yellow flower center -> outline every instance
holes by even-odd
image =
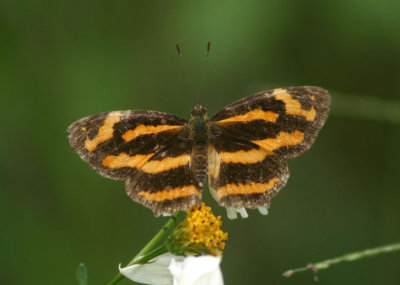
[[[220,228],[222,224],[221,217],[217,217],[212,213],[211,208],[202,203],[200,206],[195,206],[186,212],[186,218],[175,230],[172,235],[169,244],[170,251],[179,254],[200,254],[205,251],[213,255],[221,254],[225,246],[225,241],[228,237],[228,233],[223,232]]]
[[[221,253],[225,246],[223,240],[227,240],[228,236],[228,233],[223,232],[220,228],[222,224],[221,216],[215,217],[210,208],[203,203],[199,206],[195,206],[190,210],[187,211],[186,216],[184,222],[190,237],[190,243],[202,245],[209,250],[211,254],[216,255],[219,253]]]

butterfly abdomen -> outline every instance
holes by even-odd
[[[201,188],[204,184],[208,171],[208,165],[207,148],[207,144],[205,143],[194,144],[191,155],[192,163],[192,170],[194,174],[195,180]]]

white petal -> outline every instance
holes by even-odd
[[[260,213],[260,214],[264,215],[268,215],[268,209],[265,207],[258,207],[258,209]]]
[[[223,279],[222,274],[220,268],[221,256],[214,257],[216,256],[206,255],[208,256],[198,256],[200,257],[190,256],[186,257],[184,261],[180,262],[173,259],[169,267],[172,275],[173,275],[174,285],[223,285]]]
[[[242,218],[247,218],[248,216],[247,212],[245,208],[240,208],[238,209],[237,209],[239,214],[240,214]]]
[[[182,275],[183,263],[184,262],[178,262],[173,259],[172,259],[170,264],[168,268],[173,277],[173,285],[177,285],[178,284],[177,277]]]
[[[237,217],[237,213],[239,213],[243,219],[248,217],[248,215],[245,208],[238,208],[226,207],[227,213],[228,218],[231,219],[236,219]]]
[[[237,213],[234,208],[228,207],[226,207],[227,213],[227,217],[232,220],[237,218]]]
[[[183,261],[184,257],[174,255],[170,253],[166,253],[159,256],[145,264],[139,264],[133,265],[123,268],[119,268],[121,274],[133,281],[146,284],[157,285],[170,285],[173,283],[173,279],[168,267],[171,262],[171,260],[175,259]]]

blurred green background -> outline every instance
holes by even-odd
[[[77,284],[74,273],[78,264],[83,261],[88,268],[90,284],[104,284],[115,275],[119,263],[126,264],[165,222],[167,218],[155,218],[151,211],[133,202],[125,194],[124,183],[105,179],[97,174],[73,152],[68,143],[66,129],[70,123],[85,116],[106,111],[130,109],[159,110],[188,118],[193,104],[174,45],[180,43],[195,90],[199,90],[207,40],[212,43],[202,105],[207,107],[210,115],[233,101],[262,90],[297,85],[317,85],[328,89],[332,95],[332,113],[311,151],[289,162],[291,177],[287,185],[274,200],[268,217],[251,210],[249,219],[227,220],[224,209],[218,206],[205,190],[204,198],[223,219],[223,227],[230,235],[224,255],[222,267],[226,284],[313,284],[313,274],[309,272],[296,275],[288,279],[280,276],[285,270],[349,252],[400,240],[400,185],[399,181],[400,97],[400,2],[396,0],[275,1],[17,1],[0,0],[0,15],[1,173],[0,188],[0,284]],[[400,284],[398,252],[335,266],[318,274],[321,284]]]

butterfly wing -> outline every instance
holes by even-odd
[[[89,116],[76,121],[68,127],[70,145],[78,154],[83,159],[95,170],[100,174],[105,177],[117,180],[125,180],[130,176],[155,154],[156,150],[165,144],[184,128],[187,121],[178,117],[165,113],[150,111],[117,111]]]
[[[328,92],[320,87],[301,86],[274,90],[258,93],[233,103],[217,113],[211,119],[212,146],[209,150],[209,178],[210,186],[215,192],[220,204],[228,207],[243,208],[269,207],[270,199],[286,184],[289,174],[285,158],[295,157],[309,149],[328,116],[330,103],[330,96]]]
[[[240,208],[246,208],[269,207],[270,201],[286,183],[289,176],[289,172],[286,161],[284,158],[253,143],[235,136],[221,129],[219,135],[212,139],[209,149],[209,185],[220,205],[227,207]]]
[[[156,216],[163,214],[172,214],[178,211],[188,210],[195,205],[199,205],[201,200],[201,189],[191,170],[191,157],[190,152],[193,145],[191,137],[179,135],[173,139],[173,143],[167,145],[161,149],[150,159],[132,176],[126,180],[126,189],[129,196],[134,200],[152,209]]]
[[[229,105],[214,115],[211,119],[219,128],[236,136],[250,141],[269,151],[273,152],[287,158],[295,157],[308,150],[315,140],[319,131],[324,124],[328,116],[330,107],[330,94],[324,89],[319,87],[309,86],[299,86],[295,87],[281,88],[258,93]]]
[[[70,125],[68,129],[70,144],[80,157],[102,176],[117,180],[127,180],[126,185],[127,193],[135,200],[154,210],[157,214],[172,213],[171,207],[164,206],[172,203],[178,196],[182,198],[175,208],[178,210],[185,209],[193,204],[198,203],[200,195],[198,189],[194,186],[187,157],[191,143],[189,139],[187,121],[174,115],[152,111],[133,111],[117,111],[90,116],[79,120]],[[193,193],[185,196],[177,191],[173,192],[176,186],[187,186],[186,193]],[[158,191],[165,191],[158,196],[145,195],[144,193],[154,193]],[[159,202],[165,197],[164,203]]]

